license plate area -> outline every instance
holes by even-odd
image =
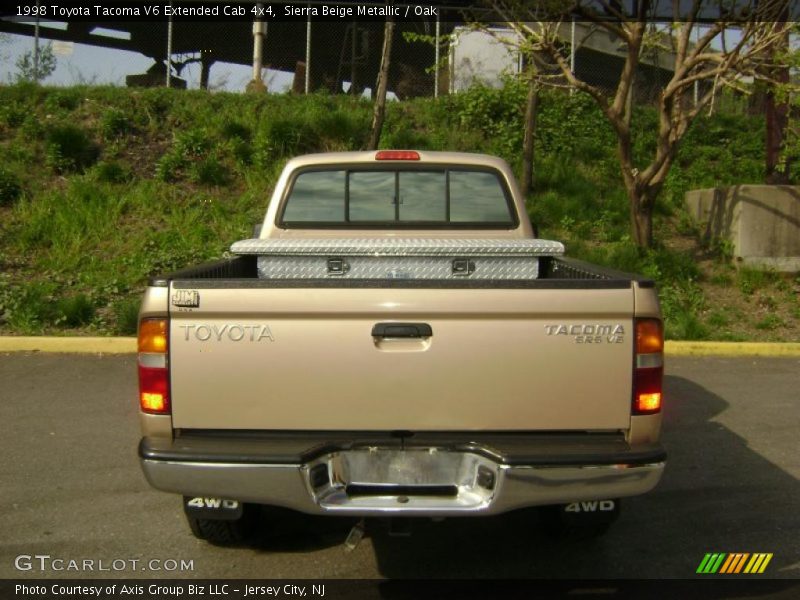
[[[418,486],[376,485],[353,484],[345,486],[346,492],[349,497],[365,496],[376,496],[395,495],[401,497],[415,496],[442,497],[455,497],[458,493],[458,488],[454,485],[424,485]]]
[[[500,484],[502,473],[500,465],[478,454],[435,448],[404,449],[366,448],[332,453],[306,466],[307,483],[316,502],[325,510],[333,512],[358,512],[362,514],[392,512],[442,514],[484,509],[491,502]]]

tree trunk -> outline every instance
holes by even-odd
[[[766,183],[774,185],[785,185],[789,183],[789,166],[788,161],[784,163],[781,155],[784,149],[785,135],[789,119],[789,108],[786,100],[780,101],[776,99],[775,84],[769,84],[765,100],[766,140]],[[772,77],[783,84],[788,84],[790,79],[789,68],[784,66],[779,66],[770,70]],[[773,53],[778,50],[784,51],[788,46],[788,35],[782,38],[780,44],[782,48],[772,49]]]
[[[377,150],[379,143],[385,116],[385,108],[392,43],[394,23],[391,19],[387,19],[384,30],[384,42],[382,52],[382,57],[378,77],[374,111],[370,136],[366,149],[369,150]]]
[[[523,147],[523,165],[522,188],[523,193],[527,194],[531,192],[533,188],[534,160],[534,144],[537,119],[539,94],[539,86],[532,78],[529,82],[526,106]]]
[[[647,249],[653,247],[653,212],[654,202],[650,201],[643,192],[637,190],[627,189],[630,205],[631,227],[636,245],[641,249]]]

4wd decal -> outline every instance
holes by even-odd
[[[567,505],[564,509],[565,512],[581,513],[604,511],[602,512],[614,511],[616,504],[613,500],[605,500],[601,501],[591,501],[575,502]]]
[[[243,504],[238,500],[210,497],[184,497],[184,509],[188,516],[200,519],[225,520],[238,520],[243,514]]]
[[[187,506],[195,508],[226,509],[235,510],[239,508],[239,501],[234,500],[204,497],[194,497],[186,502]]]

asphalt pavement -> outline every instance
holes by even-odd
[[[366,520],[366,536],[351,550],[344,544],[355,520],[304,516],[276,510],[263,512],[256,539],[242,547],[218,548],[194,539],[184,521],[180,498],[151,489],[142,476],[137,459],[138,428],[135,355],[100,356],[33,353],[0,354],[0,558],[0,578],[80,577],[301,578],[693,578],[706,552],[761,552],[775,555],[761,578],[800,578],[800,358],[669,358],[667,366],[663,441],[670,456],[666,472],[656,491],[623,502],[622,516],[605,536],[591,541],[553,540],[540,531],[534,511],[522,511],[498,517],[413,522],[410,537],[390,537],[385,521]]]

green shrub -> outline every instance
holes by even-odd
[[[51,113],[56,113],[60,112],[67,113],[71,112],[78,108],[82,100],[83,94],[80,88],[69,87],[54,89],[49,91],[44,100],[44,106],[45,110]]]
[[[99,163],[93,168],[97,179],[102,182],[113,183],[117,184],[129,181],[133,176],[130,168],[115,161],[104,161]]]
[[[701,288],[691,280],[665,285],[660,288],[659,292],[667,336],[673,339],[700,340],[708,338],[710,334],[708,330],[702,323],[699,318],[706,305],[705,297]]]
[[[237,164],[244,166],[248,166],[252,164],[253,160],[253,147],[250,142],[234,139],[231,143],[231,152]]]
[[[114,304],[112,311],[115,322],[115,332],[119,335],[136,335],[138,324],[138,315],[140,304],[138,299],[129,298],[121,300]]]
[[[99,155],[99,149],[84,130],[76,126],[68,124],[54,125],[46,134],[47,155],[48,163],[58,172],[81,172],[96,162]]]
[[[263,132],[256,140],[256,144],[264,151],[278,157],[284,157],[309,152],[313,149],[314,139],[314,132],[305,119],[301,116],[293,116],[291,117],[277,118],[270,121]]]
[[[251,129],[247,126],[237,121],[226,121],[222,128],[222,136],[228,139],[234,139],[244,141],[248,141],[251,139],[252,135]]]
[[[0,165],[0,206],[6,206],[11,204],[21,196],[22,192],[22,187],[18,177],[12,172]]]
[[[0,122],[11,128],[19,127],[24,121],[28,113],[28,112],[23,104],[19,102],[10,102],[0,106]]]
[[[430,148],[429,144],[430,136],[424,133],[415,130],[411,128],[406,127],[395,129],[382,135],[381,148],[398,149],[415,149],[424,150]]]
[[[203,156],[208,152],[212,145],[208,131],[203,128],[185,130],[176,136],[174,146],[175,152],[184,158],[195,158]]]
[[[48,282],[29,282],[25,285],[17,286],[9,286],[0,279],[0,312],[11,328],[23,334],[36,334],[41,332],[44,325],[55,320],[57,314],[54,300],[55,284]]]
[[[738,273],[738,287],[743,294],[748,296],[776,281],[778,277],[776,273],[772,271],[758,269],[747,267],[742,267]]]
[[[141,109],[148,117],[152,124],[158,124],[163,123],[171,108],[173,108],[174,102],[177,97],[175,90],[168,89],[164,87],[150,88],[142,92],[141,101]]]
[[[318,142],[316,147],[312,146],[311,150],[318,151],[355,150],[359,148],[369,133],[369,124],[367,120],[361,118],[357,112],[348,112],[340,110],[334,110],[310,115],[309,121],[314,135]]]
[[[717,329],[725,327],[730,324],[730,319],[729,315],[721,310],[716,310],[718,311],[711,312],[708,317],[707,320],[708,325]]]
[[[178,180],[181,172],[187,162],[182,156],[173,151],[165,153],[156,164],[156,177],[161,180],[167,182],[172,182]]]
[[[667,339],[690,340],[704,340],[710,338],[710,333],[707,327],[701,323],[696,315],[688,311],[681,311],[674,314],[669,318],[665,318],[665,336]]]
[[[215,156],[210,156],[192,165],[191,179],[196,182],[204,185],[225,186],[230,182],[230,175],[228,170]]]
[[[58,315],[54,324],[63,324],[68,327],[77,327],[88,324],[93,319],[95,312],[95,308],[89,298],[84,294],[78,294],[60,299],[57,303],[56,311]]]
[[[510,160],[521,150],[524,129],[521,125],[524,114],[525,99],[527,94],[526,88],[518,79],[508,78],[503,88],[493,88],[478,83],[457,96],[456,104],[462,127],[477,129],[485,135],[490,150]]]
[[[133,126],[131,120],[125,111],[113,108],[104,112],[101,118],[100,125],[100,130],[104,139],[111,140],[119,138],[133,131]]]
[[[725,287],[731,285],[732,281],[733,281],[731,276],[725,273],[716,273],[712,275],[709,281],[713,284],[719,286]]]
[[[785,326],[785,321],[777,315],[773,314],[769,314],[755,324],[755,328],[762,330],[774,330],[779,328]]]
[[[25,117],[20,126],[20,133],[22,134],[22,138],[27,140],[34,139],[39,139],[43,137],[45,132],[45,126],[40,116],[38,115],[29,113]]]

